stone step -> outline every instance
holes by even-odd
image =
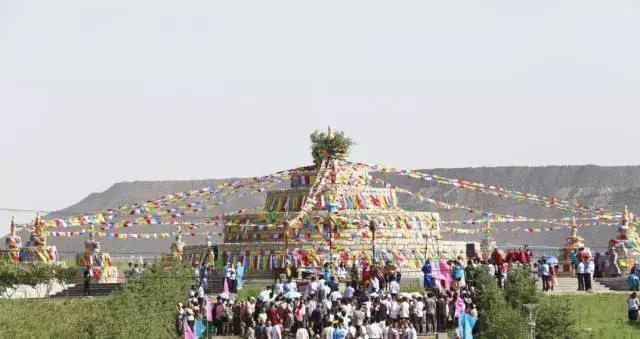
[[[106,296],[112,293],[122,291],[124,285],[117,283],[107,283],[103,284],[91,284],[89,292],[89,295],[94,296]],[[85,297],[84,289],[84,285],[76,285],[51,296],[51,298],[81,297]]]
[[[626,277],[608,277],[604,278],[596,278],[597,281],[601,284],[612,290],[617,291],[630,291],[629,285],[628,285]]]
[[[584,293],[584,291],[578,291],[578,286],[579,286],[577,278],[571,277],[556,277],[556,283],[553,290],[551,293],[557,294],[580,293]],[[591,283],[591,293],[608,293],[612,292],[609,288],[599,283],[598,281],[592,280]],[[536,282],[538,289],[542,289],[542,283],[540,280]]]

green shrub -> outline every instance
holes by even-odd
[[[538,303],[540,298],[539,291],[537,291],[535,281],[530,276],[529,270],[525,268],[519,268],[515,267],[509,270],[505,284],[504,294],[507,302],[514,308],[521,308],[523,304],[527,304]]]

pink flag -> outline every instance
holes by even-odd
[[[206,315],[207,321],[211,322],[213,321],[212,310],[212,298],[211,296],[207,296],[206,303]]]
[[[226,277],[224,280],[224,283],[223,292],[228,293],[229,293],[229,288]]]
[[[465,303],[463,299],[459,297],[458,297],[456,301],[455,302],[455,317],[458,317],[465,312]]]
[[[195,339],[195,337],[190,327],[187,322],[188,321],[184,321],[183,323],[184,339]]]
[[[449,266],[446,260],[444,259],[440,259],[438,263],[439,272],[438,277],[441,280],[445,282],[443,288],[448,289],[452,280]]]

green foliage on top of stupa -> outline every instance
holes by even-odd
[[[347,156],[350,150],[351,146],[355,145],[355,142],[351,139],[345,136],[344,131],[333,131],[330,126],[327,133],[316,130],[310,135],[312,156],[315,162],[319,162],[320,161],[328,156],[332,158],[343,158]]]

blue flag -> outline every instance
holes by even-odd
[[[194,333],[195,339],[198,339],[205,331],[205,327],[200,319],[197,319],[194,324]]]
[[[473,336],[472,331],[474,327],[477,320],[473,317],[467,313],[462,313],[459,318],[459,332],[462,337],[462,339],[473,339]]]

